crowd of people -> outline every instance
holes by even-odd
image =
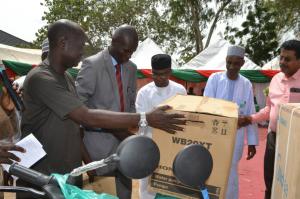
[[[31,133],[40,141],[47,155],[31,168],[46,174],[57,173],[69,173],[73,169],[82,165],[82,162],[87,163],[105,158],[114,153],[122,140],[136,133],[135,129],[142,123],[150,126],[142,133],[152,138],[152,127],[161,129],[167,133],[173,133],[182,131],[186,122],[184,115],[175,113],[167,113],[169,106],[156,107],[163,101],[177,94],[187,95],[187,91],[182,85],[170,80],[172,72],[171,56],[164,54],[157,54],[152,57],[151,62],[153,82],[146,85],[137,92],[137,66],[129,59],[138,46],[138,34],[135,28],[129,25],[122,25],[115,30],[112,36],[110,45],[105,49],[92,56],[83,59],[81,68],[75,81],[68,73],[67,69],[78,65],[84,53],[84,46],[87,38],[82,28],[76,23],[69,20],[63,19],[55,22],[48,27],[47,39],[43,44],[42,63],[28,73],[22,86],[22,97],[26,109],[22,112],[21,125],[22,138]],[[265,198],[270,199],[273,175],[276,133],[276,124],[278,116],[278,109],[281,104],[289,102],[300,102],[300,93],[292,93],[290,89],[295,87],[300,89],[300,40],[290,40],[283,43],[280,48],[280,64],[281,72],[274,76],[270,84],[266,107],[259,112],[255,113],[253,91],[251,82],[239,74],[240,70],[244,63],[245,49],[239,46],[232,46],[228,48],[226,60],[226,71],[215,73],[209,77],[204,92],[204,96],[223,99],[237,103],[239,108],[238,128],[226,195],[226,199],[238,199],[238,165],[243,153],[245,133],[247,135],[248,151],[247,159],[251,160],[255,156],[258,143],[258,131],[255,123],[265,120],[270,120],[269,130],[265,154],[264,169],[266,188]],[[114,164],[88,174],[94,176],[111,176],[115,177],[117,196],[121,199],[130,199],[132,194],[132,181],[117,170]],[[10,151],[19,151],[27,153],[24,149],[13,144],[0,145],[0,163],[9,163],[20,160]],[[1,93],[0,117],[9,117],[14,108],[12,101],[4,87]],[[139,193],[141,199],[154,199],[156,194],[147,190],[148,182],[146,178],[141,180]],[[19,179],[16,185],[38,188]],[[29,193],[17,193],[17,198],[33,198]],[[82,175],[73,180],[77,186],[82,187]]]

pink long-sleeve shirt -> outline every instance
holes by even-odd
[[[269,90],[269,94],[267,99],[265,108],[261,109],[258,113],[251,115],[253,124],[254,123],[264,121],[269,119],[270,122],[269,125],[270,130],[276,132],[277,123],[280,105],[286,103],[296,103],[296,102],[300,103],[300,92],[290,92],[291,87],[292,88],[299,88],[300,90],[300,68],[294,75],[288,78],[281,72],[275,75],[272,79],[270,83]]]

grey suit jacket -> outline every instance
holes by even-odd
[[[92,56],[87,58],[82,62],[82,66],[79,72],[75,83],[77,92],[80,98],[89,108],[96,109],[100,109],[114,111],[120,111],[120,101],[115,69],[112,63],[111,55],[109,54],[108,49],[106,49]],[[105,158],[115,152],[119,144],[119,140],[115,136],[110,133],[102,132],[85,131],[84,142],[90,156],[93,161]],[[122,78],[125,112],[135,112],[136,86],[136,78],[137,67],[133,62],[129,61],[129,62],[122,64],[121,78]],[[104,175],[109,174],[114,170],[114,166],[107,168],[102,168],[96,171],[98,175]]]
[[[115,69],[112,63],[111,56],[108,51],[108,48],[96,54],[87,58],[82,62],[82,66],[78,74],[76,82],[76,86],[77,92],[82,101],[90,108],[110,110],[113,111],[120,111],[120,105],[118,87],[115,73]],[[136,84],[136,78],[137,66],[132,62],[130,61],[122,65],[122,78],[124,101],[125,108],[125,112],[135,112]]]

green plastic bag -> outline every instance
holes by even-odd
[[[102,194],[98,194],[93,191],[89,190],[83,190],[75,186],[68,184],[66,184],[66,180],[67,180],[69,175],[68,174],[64,175],[56,174],[52,174],[56,179],[60,187],[65,198],[66,199],[118,199],[118,197],[103,193]]]

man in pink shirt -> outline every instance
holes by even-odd
[[[245,126],[249,124],[260,122],[266,120],[270,120],[269,127],[270,131],[267,136],[267,140],[265,153],[264,160],[264,177],[266,188],[265,195],[265,199],[271,198],[271,191],[273,178],[274,164],[275,154],[276,136],[276,132],[277,122],[280,105],[286,103],[300,102],[300,40],[290,40],[283,43],[280,48],[280,66],[281,72],[275,75],[272,79],[270,83],[269,90],[269,95],[266,103],[266,107],[261,110],[257,113],[252,115],[239,118],[239,126]]]

